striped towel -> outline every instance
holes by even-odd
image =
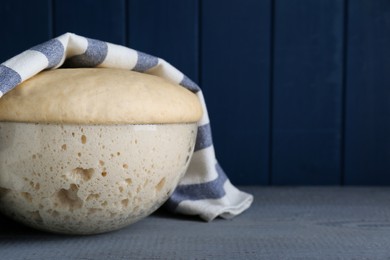
[[[185,87],[197,95],[202,104],[204,113],[198,125],[198,132],[194,154],[185,175],[174,192],[165,205],[170,210],[174,212],[191,215],[198,215],[206,221],[210,221],[217,217],[232,218],[250,207],[253,200],[253,196],[239,190],[233,186],[216,160],[211,135],[209,119],[202,92],[198,86],[181,72],[162,59],[122,46],[84,37],[71,33],[67,33],[36,46],[6,61],[0,65],[0,97],[22,82],[46,69],[55,69],[63,65],[70,67],[103,67],[127,69],[159,76]]]

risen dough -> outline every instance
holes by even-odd
[[[21,84],[0,99],[0,121],[29,122],[60,123],[105,124],[153,124],[195,122],[199,120],[202,114],[202,109],[197,96],[181,86],[169,82],[159,77],[127,70],[117,69],[94,68],[84,69],[58,69],[43,72]]]

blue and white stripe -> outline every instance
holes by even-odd
[[[193,215],[198,215],[205,220],[209,221],[217,217],[230,218],[239,214],[248,208],[253,200],[253,196],[239,190],[231,184],[225,173],[216,160],[213,144],[209,119],[206,106],[202,92],[199,86],[163,59],[122,46],[84,37],[71,33],[67,33],[56,38],[35,46],[8,60],[0,65],[0,97],[22,82],[46,69],[54,69],[62,66],[67,67],[103,67],[127,69],[159,76],[185,87],[197,95],[202,105],[204,113],[198,124],[198,133],[193,157],[189,165],[187,172],[166,204],[168,208],[175,212]]]

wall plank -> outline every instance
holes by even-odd
[[[390,60],[390,1],[383,0],[373,1],[355,0],[349,1],[348,40],[348,61],[346,98],[345,157],[345,183],[356,185],[390,185],[390,179]]]
[[[0,41],[0,63],[29,48],[48,40],[51,36],[50,19],[51,15],[50,0],[42,1],[6,0],[1,1],[0,16],[2,21]]]
[[[305,0],[277,0],[275,4],[274,51],[274,84],[273,95],[272,184],[340,184],[340,147],[342,107],[343,29],[343,1],[335,0],[321,0],[317,1]]]
[[[271,1],[244,0],[239,3],[233,0],[227,1],[202,1],[201,16],[201,85],[204,91],[209,110],[217,158],[233,182],[239,184],[268,184],[269,170],[269,111],[270,47],[270,28]]]
[[[126,43],[126,23],[125,0],[108,1],[84,0],[54,0],[54,34],[57,36],[67,32],[72,32],[87,37],[106,41],[118,44],[125,45]]]
[[[194,81],[198,83],[198,15],[198,0],[192,0],[183,1],[179,0],[169,0],[165,1],[153,0],[146,1],[138,0],[129,0],[129,6],[128,11],[129,19],[129,37],[130,47],[164,59],[180,70]]]
[[[390,3],[386,0],[369,1],[363,0],[246,0],[237,5],[237,1],[171,0],[161,1],[123,0],[107,1],[87,0],[48,0],[38,1],[16,0],[3,0],[0,9],[0,13],[3,23],[0,39],[0,63],[24,50],[68,31],[89,37],[124,45],[164,58],[202,86],[209,110],[217,157],[234,184],[340,184],[363,185],[390,184],[390,73],[389,47],[390,43]],[[345,91],[343,84],[343,68],[346,68]],[[344,21],[346,17],[348,28],[344,33]],[[346,1],[348,6],[348,13],[343,9]],[[344,43],[348,52],[343,53]]]

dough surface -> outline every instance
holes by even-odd
[[[156,76],[121,69],[93,68],[83,69],[59,69],[42,72],[21,84],[0,99],[0,121],[27,122],[85,124],[156,124],[197,122],[202,114],[201,105],[196,95],[183,87]]]

